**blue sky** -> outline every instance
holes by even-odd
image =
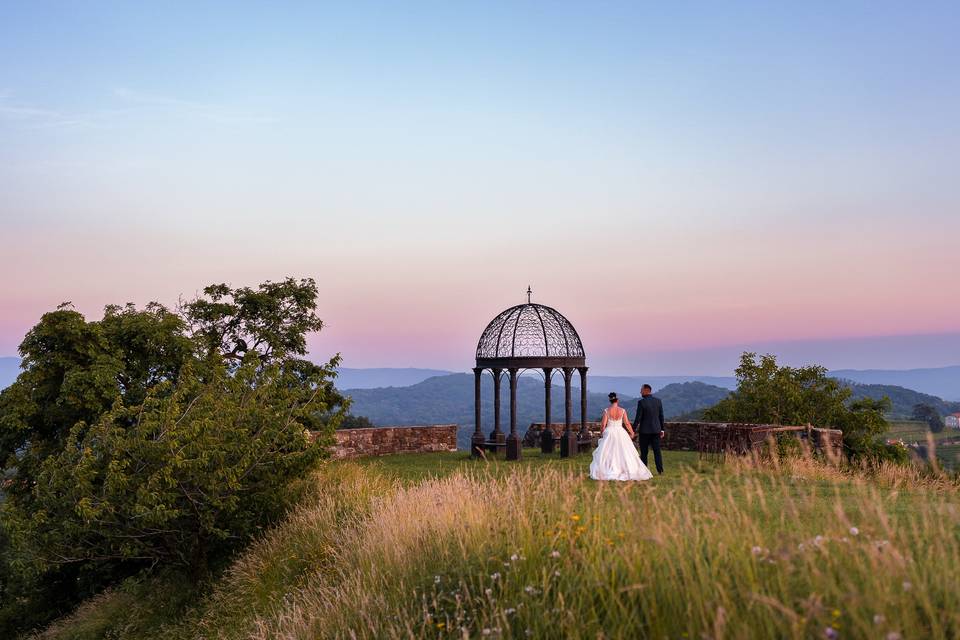
[[[956,159],[960,150],[959,11],[957,3],[581,3],[303,3],[7,3],[0,6],[0,232],[9,248],[0,267],[25,275],[0,286],[0,353],[10,353],[39,314],[67,298],[92,315],[109,302],[173,301],[215,280],[246,284],[290,274],[318,277],[330,330],[314,342],[317,352],[343,351],[351,365],[454,366],[490,316],[520,296],[528,283],[575,320],[611,368],[624,351],[641,363],[657,354],[793,341],[958,333],[960,301],[948,294],[960,265]],[[638,290],[652,290],[657,309],[639,302]],[[386,308],[396,318],[390,327],[376,321]]]

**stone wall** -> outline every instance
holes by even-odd
[[[335,434],[336,442],[332,454],[333,458],[352,458],[364,456],[373,456],[402,453],[443,452],[457,450],[457,432],[458,428],[456,424],[443,425],[381,427],[337,430]]]
[[[665,436],[662,442],[662,448],[670,450],[685,450],[710,452],[727,451],[747,452],[771,438],[793,437],[805,441],[816,450],[829,450],[831,454],[840,454],[842,446],[842,433],[838,430],[789,426],[725,423],[687,422],[668,422],[664,425]],[[533,423],[524,435],[523,445],[527,447],[539,447],[544,423]],[[600,437],[600,422],[588,422],[587,426],[593,438]],[[551,423],[550,429],[558,438],[565,428],[563,424]],[[576,422],[571,428],[576,432],[581,426]]]

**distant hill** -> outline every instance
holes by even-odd
[[[0,389],[7,387],[15,381],[20,372],[20,359],[15,357],[0,357]]]
[[[673,384],[692,382],[700,382],[711,386],[720,387],[733,391],[736,387],[736,379],[732,376],[615,376],[593,375],[588,373],[588,387],[599,392],[606,388],[607,393],[613,391],[620,394],[638,395],[643,384],[649,384],[656,390]]]
[[[432,377],[448,375],[455,372],[445,370],[414,368],[339,368],[335,385],[339,389],[363,389],[383,387],[403,387],[413,385]]]
[[[913,407],[917,404],[928,404],[936,408],[941,415],[946,415],[960,410],[960,402],[946,401],[939,397],[894,385],[868,384],[861,384],[848,382],[855,398],[867,397],[877,399],[887,396],[891,399],[893,406],[889,416],[898,419],[908,418],[912,417]]]
[[[889,385],[904,387],[951,401],[960,401],[960,366],[951,366],[938,368],[926,368],[906,370],[838,370],[829,372],[831,376],[864,384]]]
[[[351,413],[366,416],[378,425],[401,425],[447,423],[457,423],[461,427],[457,444],[467,449],[474,426],[474,399],[473,376],[469,374],[452,374],[430,378],[412,386],[369,389],[349,389],[344,392],[353,398]],[[713,405],[728,394],[730,390],[696,382],[669,384],[656,394],[663,400],[666,417],[673,417],[697,409]],[[518,429],[522,435],[531,423],[544,421],[544,393],[542,379],[523,375],[518,382]],[[482,429],[487,434],[493,427],[493,380],[485,374],[482,384]],[[597,420],[608,405],[607,392],[605,387],[602,392],[588,392],[588,419]],[[554,385],[552,389],[552,421],[561,423],[564,418],[564,396],[562,387]],[[506,432],[509,427],[509,388],[505,383],[501,390],[501,425]],[[573,395],[573,421],[580,422],[580,395],[577,389]],[[621,403],[632,413],[636,404],[636,397],[621,394]]]

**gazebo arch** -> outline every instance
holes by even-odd
[[[477,344],[475,373],[475,430],[471,440],[471,450],[474,456],[480,456],[485,449],[497,450],[505,448],[507,460],[519,460],[521,455],[521,439],[517,431],[517,383],[520,371],[539,368],[544,374],[545,394],[545,423],[543,451],[552,451],[554,446],[551,424],[551,382],[554,371],[563,372],[565,399],[565,426],[560,442],[560,457],[567,457],[577,452],[578,435],[571,429],[572,417],[571,385],[574,371],[579,373],[581,385],[580,434],[586,434],[587,390],[586,380],[587,370],[585,352],[580,337],[573,325],[554,308],[531,302],[532,291],[528,286],[527,303],[511,307],[498,314],[485,328]],[[485,370],[491,371],[494,383],[494,428],[488,440],[483,433],[481,423],[481,378]],[[510,432],[505,435],[501,428],[500,411],[500,394],[502,377],[506,372],[510,387]]]

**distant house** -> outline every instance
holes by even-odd
[[[960,429],[960,412],[946,416],[944,419],[944,423],[946,428]]]

